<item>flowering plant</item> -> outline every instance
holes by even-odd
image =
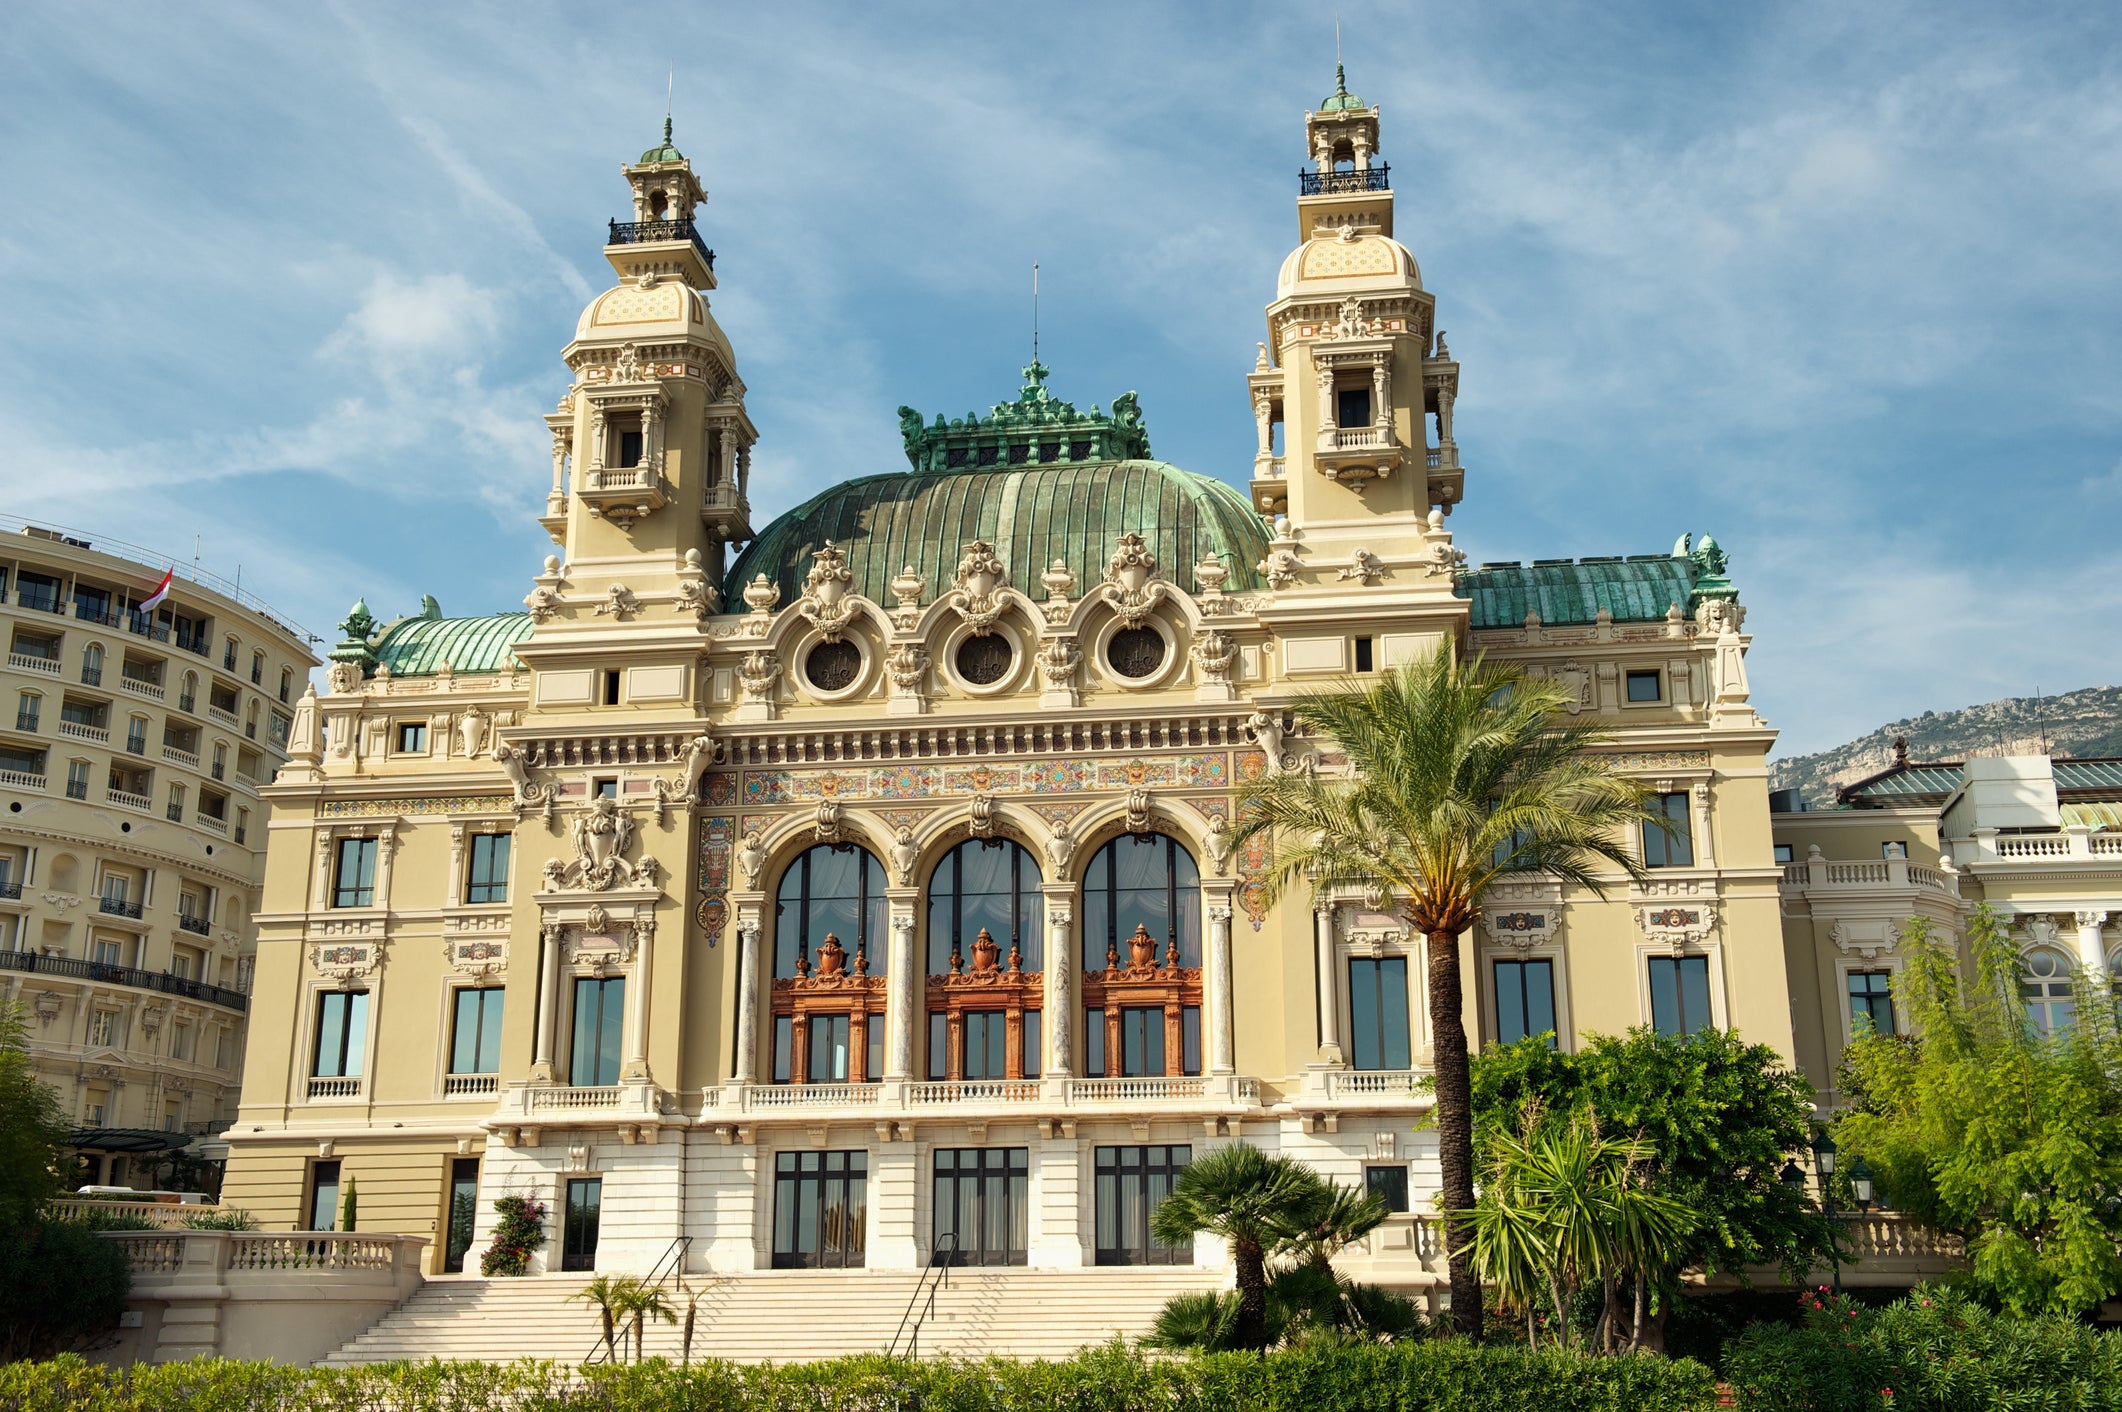
[[[530,1255],[546,1243],[543,1225],[546,1209],[543,1203],[527,1196],[509,1195],[496,1200],[495,1209],[499,1216],[488,1247],[481,1257],[481,1273],[488,1276],[518,1276],[527,1273]]]

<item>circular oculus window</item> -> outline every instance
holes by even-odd
[[[1106,647],[1107,662],[1118,675],[1131,679],[1141,679],[1153,675],[1164,663],[1168,647],[1162,634],[1149,627],[1124,628],[1113,634]]]
[[[837,642],[820,642],[806,656],[804,669],[806,678],[813,687],[826,692],[840,691],[853,684],[862,668],[862,651],[852,642],[844,640]]]
[[[955,655],[955,664],[958,675],[966,682],[978,686],[988,686],[999,682],[1009,673],[1014,654],[1010,640],[999,633],[969,636],[959,646]]]

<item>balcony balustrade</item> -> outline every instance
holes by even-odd
[[[608,245],[619,245],[652,243],[682,240],[689,241],[711,271],[714,265],[714,252],[704,245],[692,219],[633,222],[610,221]]]
[[[359,1097],[361,1090],[361,1080],[359,1076],[349,1077],[311,1077],[307,1084],[307,1096],[312,1099],[337,1099]]]
[[[498,1075],[492,1073],[480,1074],[452,1074],[444,1077],[444,1096],[449,1097],[490,1096],[498,1092]]]
[[[58,724],[58,732],[61,736],[101,744],[109,744],[110,732],[107,727],[63,719]]]
[[[1389,191],[1389,164],[1381,163],[1367,169],[1346,171],[1300,172],[1300,196],[1308,196]]]
[[[105,789],[106,801],[145,813],[153,812],[152,800],[145,795],[132,793],[114,787]]]
[[[162,750],[163,757],[167,760],[196,769],[201,765],[200,756],[195,752],[187,751],[175,746],[165,745]]]
[[[55,676],[59,675],[61,671],[59,659],[55,656],[46,656],[41,654],[10,651],[7,661],[12,668]]]
[[[160,701],[166,698],[165,688],[156,682],[127,674],[121,673],[120,684],[124,689],[152,700]]]
[[[0,952],[0,969],[75,979],[105,985],[127,986],[210,1003],[239,1011],[247,1011],[248,997],[241,992],[187,978],[135,968],[29,951]]]

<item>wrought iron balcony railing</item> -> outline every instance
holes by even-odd
[[[633,222],[609,221],[609,244],[614,245],[689,240],[702,256],[711,271],[714,264],[714,252],[704,245],[692,219]]]
[[[131,902],[122,897],[106,895],[98,899],[100,913],[134,919],[140,919],[143,914],[143,904]]]
[[[98,983],[130,986],[215,1004],[242,1011],[248,1008],[247,994],[193,979],[129,967],[28,951],[0,952],[0,969],[69,977]]]
[[[1346,194],[1390,190],[1389,177],[1389,165],[1382,163],[1364,170],[1313,172],[1300,172],[1300,195]]]

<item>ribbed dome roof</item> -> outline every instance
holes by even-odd
[[[799,596],[814,553],[829,539],[846,552],[856,591],[882,605],[894,602],[888,583],[909,565],[928,580],[927,603],[950,585],[965,545],[977,539],[994,543],[1012,585],[1038,599],[1045,596],[1037,577],[1059,558],[1077,575],[1079,594],[1101,581],[1117,538],[1130,530],[1143,534],[1156,555],[1162,578],[1193,592],[1193,567],[1214,551],[1230,572],[1225,587],[1236,592],[1259,587],[1256,565],[1267,553],[1266,526],[1244,497],[1224,482],[1152,460],[1029,465],[864,477],[835,486],[775,520],[740,555],[727,577],[725,611],[738,611],[738,594],[759,573],[780,586],[783,606]]]
[[[509,671],[516,669],[512,646],[530,636],[532,625],[528,613],[512,613],[476,618],[413,617],[389,625],[375,642],[373,650],[378,664],[388,666],[394,677],[435,675],[445,662],[459,675]]]

